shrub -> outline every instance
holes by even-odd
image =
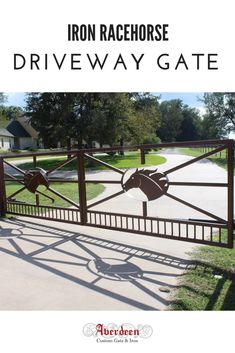
[[[31,147],[33,146],[26,148],[27,150],[31,152],[35,152],[39,150],[38,149],[37,147]]]
[[[22,152],[18,149],[13,149],[15,148],[11,149],[11,152],[16,153],[20,153]]]

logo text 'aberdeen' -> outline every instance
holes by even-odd
[[[140,324],[135,327],[133,324],[125,323],[119,326],[113,323],[106,325],[99,323],[100,324],[87,323],[83,328],[83,334],[87,337],[92,337],[96,338],[96,342],[99,343],[105,342],[112,343],[135,343],[139,342],[139,339],[143,339],[148,338],[152,335],[153,331],[152,327],[149,325],[144,325]]]

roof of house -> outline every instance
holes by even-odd
[[[30,118],[29,117],[21,116],[20,116],[15,119],[15,121],[16,119],[29,134],[32,138],[36,138],[37,139],[39,134],[38,131],[35,130],[32,126],[30,122]]]
[[[13,138],[14,137],[8,130],[4,128],[0,128],[0,136],[8,137],[12,137]]]
[[[32,137],[29,134],[18,121],[14,120],[12,121],[11,121],[7,127],[7,130],[16,137]]]

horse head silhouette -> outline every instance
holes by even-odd
[[[36,168],[34,169],[28,170],[25,174],[24,179],[24,183],[26,187],[30,192],[35,193],[39,185],[43,185],[46,186],[47,189],[49,185],[49,183],[46,172],[41,168]]]
[[[94,262],[98,273],[100,273],[119,279],[130,279],[133,277],[142,277],[143,273],[141,269],[139,267],[132,263],[125,261],[123,261],[118,264],[116,264],[110,263],[110,259],[112,262],[116,259],[111,259],[108,258],[104,259],[100,258],[96,258]]]
[[[142,169],[140,170],[136,169],[136,170],[122,186],[124,191],[127,192],[131,189],[135,188],[139,188],[146,196],[148,200],[149,201],[154,200],[160,197],[166,193],[169,186],[168,181],[168,179],[164,173],[158,172],[157,173],[157,169],[153,170]]]

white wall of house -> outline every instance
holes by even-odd
[[[24,149],[31,147],[37,147],[37,140],[31,137],[20,137],[18,141],[19,141],[18,144],[19,142],[19,147],[17,148]]]
[[[14,143],[14,138],[12,137],[4,136],[0,136],[0,149],[5,150],[7,150],[13,147]]]

